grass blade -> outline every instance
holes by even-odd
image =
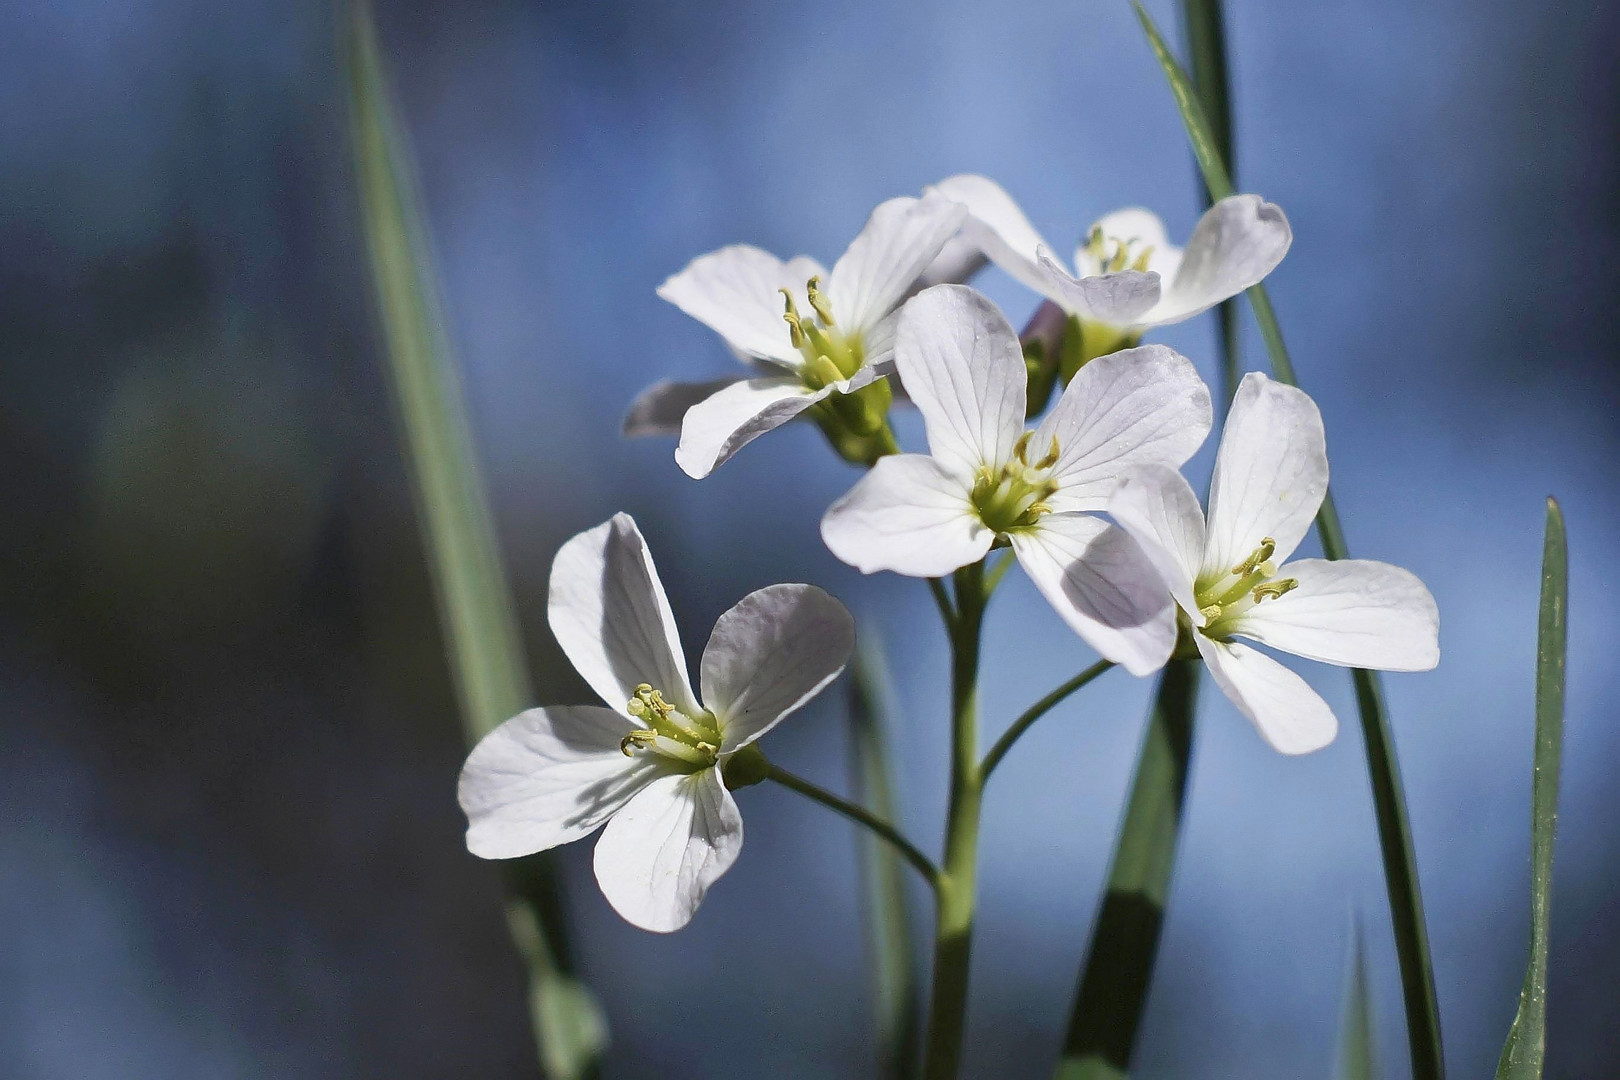
[[[1539,1080],[1543,1076],[1552,867],[1563,731],[1568,590],[1567,547],[1562,512],[1556,500],[1548,498],[1538,626],[1534,771],[1532,790],[1531,927],[1530,956],[1518,1007],[1496,1073],[1497,1080]]]
[[[1223,11],[1220,0],[1183,0],[1182,10],[1191,64],[1192,81],[1210,126],[1211,140],[1221,160],[1235,173],[1233,129]],[[1234,299],[1221,303],[1216,309],[1220,355],[1220,401],[1223,410],[1228,407],[1240,377],[1241,363],[1238,302]],[[1214,202],[1207,185],[1201,184],[1206,206]]]
[[[904,865],[893,849],[862,829],[858,835],[874,1021],[874,1038],[878,1048],[880,1075],[891,1080],[910,1080],[917,1074],[921,1016],[916,957],[909,926],[911,921],[906,897]],[[897,821],[888,719],[894,697],[885,653],[875,627],[868,627],[861,637],[852,672],[849,707],[851,771],[855,799],[887,822]]]
[[[1339,1053],[1336,1075],[1337,1080],[1377,1080],[1378,1074],[1376,1049],[1373,1033],[1372,1002],[1366,973],[1365,952],[1358,923],[1353,923],[1349,977],[1346,986],[1340,1030]]]
[[[434,286],[434,276],[405,143],[394,116],[369,6],[357,1],[346,42],[352,133],[362,216],[393,387],[463,724],[469,744],[529,703],[531,695],[515,617]],[[607,1037],[602,1013],[583,986],[564,970],[562,924],[548,889],[519,889],[526,902],[515,906],[509,919],[516,944],[529,966],[531,1006],[543,1068],[558,1080],[588,1076]],[[530,866],[509,868],[509,881],[550,880],[554,871],[546,858],[538,857]]]
[[[1101,904],[1071,1013],[1055,1080],[1117,1080],[1128,1075],[1130,1058],[1151,981],[1180,828],[1191,755],[1194,710],[1200,666],[1197,661],[1173,660],[1164,668],[1144,737],[1111,866],[1107,891]]]
[[[1375,672],[1355,670],[1353,675],[1368,764],[1401,975],[1414,1080],[1444,1080],[1444,1058],[1430,951],[1405,799],[1380,681]],[[1194,87],[1167,47],[1155,25],[1137,0],[1132,0],[1151,47],[1165,73],[1211,196],[1218,199],[1233,193],[1231,180]],[[1297,387],[1297,379],[1272,306],[1263,284],[1246,290],[1276,378]],[[1327,493],[1316,523],[1326,557],[1333,559],[1348,558],[1348,551],[1331,492]]]

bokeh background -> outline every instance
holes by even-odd
[[[63,0],[0,5],[0,1021],[0,1075],[33,1078],[532,1077],[536,1067],[495,869],[465,854],[452,790],[462,748],[385,377],[358,227],[334,12],[326,3]],[[543,588],[552,554],[566,537],[626,508],[648,533],[694,656],[714,618],[747,590],[784,579],[817,582],[843,598],[888,645],[897,672],[903,824],[936,850],[944,800],[944,643],[920,584],[844,568],[818,543],[818,516],[854,479],[806,425],[761,440],[701,484],[678,472],[668,441],[624,442],[617,424],[633,394],[655,378],[722,374],[733,361],[711,334],[653,295],[692,256],[736,240],[832,261],[878,201],[961,170],[994,175],[1059,247],[1109,208],[1146,203],[1183,236],[1198,215],[1194,173],[1171,100],[1125,3],[581,2],[379,2],[378,18],[419,163],[447,310],[543,702],[587,700],[545,628]],[[1554,918],[1550,1077],[1620,1074],[1620,834],[1611,779],[1620,765],[1616,652],[1617,157],[1616,12],[1594,4],[1253,0],[1229,11],[1241,183],[1286,207],[1297,241],[1270,283],[1303,380],[1322,405],[1352,550],[1414,568],[1434,589],[1443,615],[1441,668],[1387,680],[1420,857],[1450,1063],[1457,1077],[1488,1075],[1510,1021],[1525,954],[1534,605],[1543,495],[1563,498],[1573,547],[1569,714]],[[1362,749],[1343,672],[1308,672],[1348,722],[1325,753],[1285,761],[1206,686],[1180,865],[1138,1059],[1140,1077],[1326,1078],[1330,1071],[1353,920],[1365,927],[1386,1073],[1404,1075],[1404,1033]],[[872,1058],[851,828],[785,789],[747,790],[748,851],[684,933],[658,938],[619,922],[593,887],[587,842],[562,855],[579,960],[613,1023],[607,1077],[866,1076]],[[1150,684],[1114,674],[1039,725],[1009,759],[988,797],[969,1074],[986,1079],[1044,1075],[1056,1047],[1140,734]],[[990,731],[1092,657],[1015,573],[991,614],[984,690]],[[841,696],[832,693],[769,740],[774,758],[832,787],[847,788]],[[1213,374],[1213,328],[1204,318],[1160,335]],[[993,271],[980,281],[1019,321],[1035,301]]]

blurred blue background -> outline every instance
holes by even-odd
[[[534,1076],[519,965],[504,934],[496,869],[465,854],[452,789],[462,750],[383,370],[358,230],[333,11],[323,3],[61,0],[0,6],[0,688],[0,1075],[17,1078]],[[618,419],[647,382],[724,374],[733,362],[715,337],[652,293],[692,256],[733,241],[834,260],[877,202],[962,170],[995,176],[1060,249],[1103,211],[1141,202],[1184,237],[1199,209],[1192,165],[1169,94],[1124,3],[416,3],[380,2],[379,21],[417,153],[448,310],[544,702],[588,699],[545,629],[543,581],[564,538],[626,508],[649,535],[693,656],[716,616],[748,590],[780,580],[816,581],[844,599],[889,646],[899,683],[903,825],[936,851],[945,791],[945,646],[921,584],[844,568],[818,542],[819,515],[856,478],[802,425],[761,440],[701,484],[679,473],[668,441],[623,442]],[[1573,550],[1569,713],[1554,917],[1550,1077],[1620,1075],[1620,822],[1615,815],[1616,483],[1617,22],[1599,5],[1258,1],[1229,12],[1240,182],[1287,209],[1297,241],[1270,284],[1304,382],[1322,405],[1352,550],[1420,573],[1443,612],[1441,668],[1387,681],[1424,881],[1449,1058],[1457,1077],[1488,1075],[1510,1020],[1525,959],[1534,610],[1543,495],[1564,500]],[[1180,865],[1138,1059],[1140,1077],[1326,1078],[1331,1066],[1352,919],[1366,927],[1386,1074],[1405,1075],[1400,1001],[1362,750],[1344,673],[1308,670],[1345,724],[1327,752],[1287,761],[1206,686]],[[587,841],[563,853],[580,966],[606,1003],[615,1037],[606,1077],[866,1076],[872,1056],[851,828],[783,789],[746,790],[747,852],[685,932],[660,938],[622,924],[593,887]],[[1037,726],[1000,772],[988,798],[968,1074],[980,1078],[1046,1075],[1098,897],[1151,686],[1117,672]],[[989,618],[985,710],[989,731],[1093,658],[1015,573]],[[770,739],[775,759],[847,790],[840,695],[830,695]],[[1208,318],[1159,335],[1215,374]],[[993,271],[980,282],[1019,322],[1035,301]]]

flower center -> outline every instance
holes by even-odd
[[[1086,240],[1085,252],[1096,265],[1098,274],[1117,273],[1127,269],[1145,272],[1155,247],[1142,244],[1138,237],[1122,238],[1104,235],[1100,227],[1094,227]]]
[[[1202,581],[1195,586],[1195,599],[1205,623],[1202,632],[1208,637],[1222,639],[1232,634],[1232,623],[1238,616],[1265,600],[1278,598],[1298,587],[1299,581],[1293,578],[1273,580],[1278,566],[1271,561],[1277,543],[1267,536],[1245,560],[1217,579]]]
[[[714,715],[707,712],[698,717],[689,716],[679,711],[665,699],[662,693],[647,683],[637,685],[634,697],[626,705],[630,715],[645,724],[646,728],[630,732],[621,740],[620,749],[627,756],[633,756],[637,750],[648,750],[697,769],[714,766],[722,739]]]
[[[969,499],[983,524],[998,535],[1032,526],[1040,516],[1051,511],[1045,501],[1057,490],[1057,483],[1051,478],[1051,470],[1059,458],[1059,445],[1055,436],[1047,454],[1032,465],[1028,460],[1028,448],[1033,432],[1025,432],[1015,445],[1013,459],[998,468],[980,467]]]
[[[813,315],[801,315],[789,290],[781,289],[785,304],[784,320],[788,325],[791,342],[805,359],[800,374],[809,390],[819,390],[829,384],[851,378],[864,362],[864,350],[861,335],[845,333],[836,327],[830,303],[820,289],[820,276],[813,276],[807,281],[806,292]]]

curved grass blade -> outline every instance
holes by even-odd
[[[1172,660],[1163,670],[1142,745],[1104,896],[1071,1012],[1056,1080],[1118,1080],[1129,1074],[1129,1063],[1150,985],[1172,873],[1191,758],[1194,712],[1200,668],[1198,661]]]
[[[1547,503],[1538,628],[1534,773],[1532,787],[1531,929],[1530,956],[1518,1006],[1496,1073],[1497,1080],[1539,1080],[1543,1076],[1552,870],[1563,729],[1568,590],[1567,547],[1562,512],[1556,500],[1549,498]]]
[[[858,834],[874,1016],[874,1037],[878,1050],[880,1075],[891,1080],[911,1080],[918,1071],[921,1014],[916,960],[905,888],[905,868],[893,848],[861,829]],[[868,627],[862,634],[852,670],[849,707],[851,771],[856,799],[886,821],[897,821],[888,719],[894,697],[885,653],[875,627]]]
[[[356,2],[345,44],[355,165],[364,228],[398,412],[463,723],[469,745],[524,706],[531,696],[515,617],[434,286],[434,278],[405,142],[395,118],[368,4]],[[518,889],[525,902],[508,921],[530,972],[530,996],[543,1068],[557,1080],[589,1076],[607,1037],[602,1014],[586,989],[565,970],[563,925],[549,888]],[[555,871],[546,856],[508,870],[509,881],[551,881]]]
[[[1212,141],[1221,159],[1235,172],[1234,144],[1223,11],[1220,0],[1183,0],[1182,11],[1191,65],[1192,80],[1210,125]],[[1216,309],[1220,350],[1220,399],[1222,410],[1228,408],[1240,377],[1241,363],[1238,302],[1233,299],[1221,303]],[[1206,184],[1200,184],[1206,207],[1215,201]]]
[[[1364,740],[1402,980],[1414,1080],[1444,1080],[1444,1064],[1439,1015],[1421,894],[1405,799],[1380,681],[1375,672],[1357,669],[1353,677]],[[1152,49],[1166,75],[1210,194],[1218,199],[1234,193],[1230,178],[1195,90],[1138,0],[1132,1]],[[1299,385],[1273,309],[1263,284],[1246,290],[1277,379],[1295,386]],[[1331,491],[1325,497],[1316,522],[1326,557],[1334,560],[1349,556]]]

